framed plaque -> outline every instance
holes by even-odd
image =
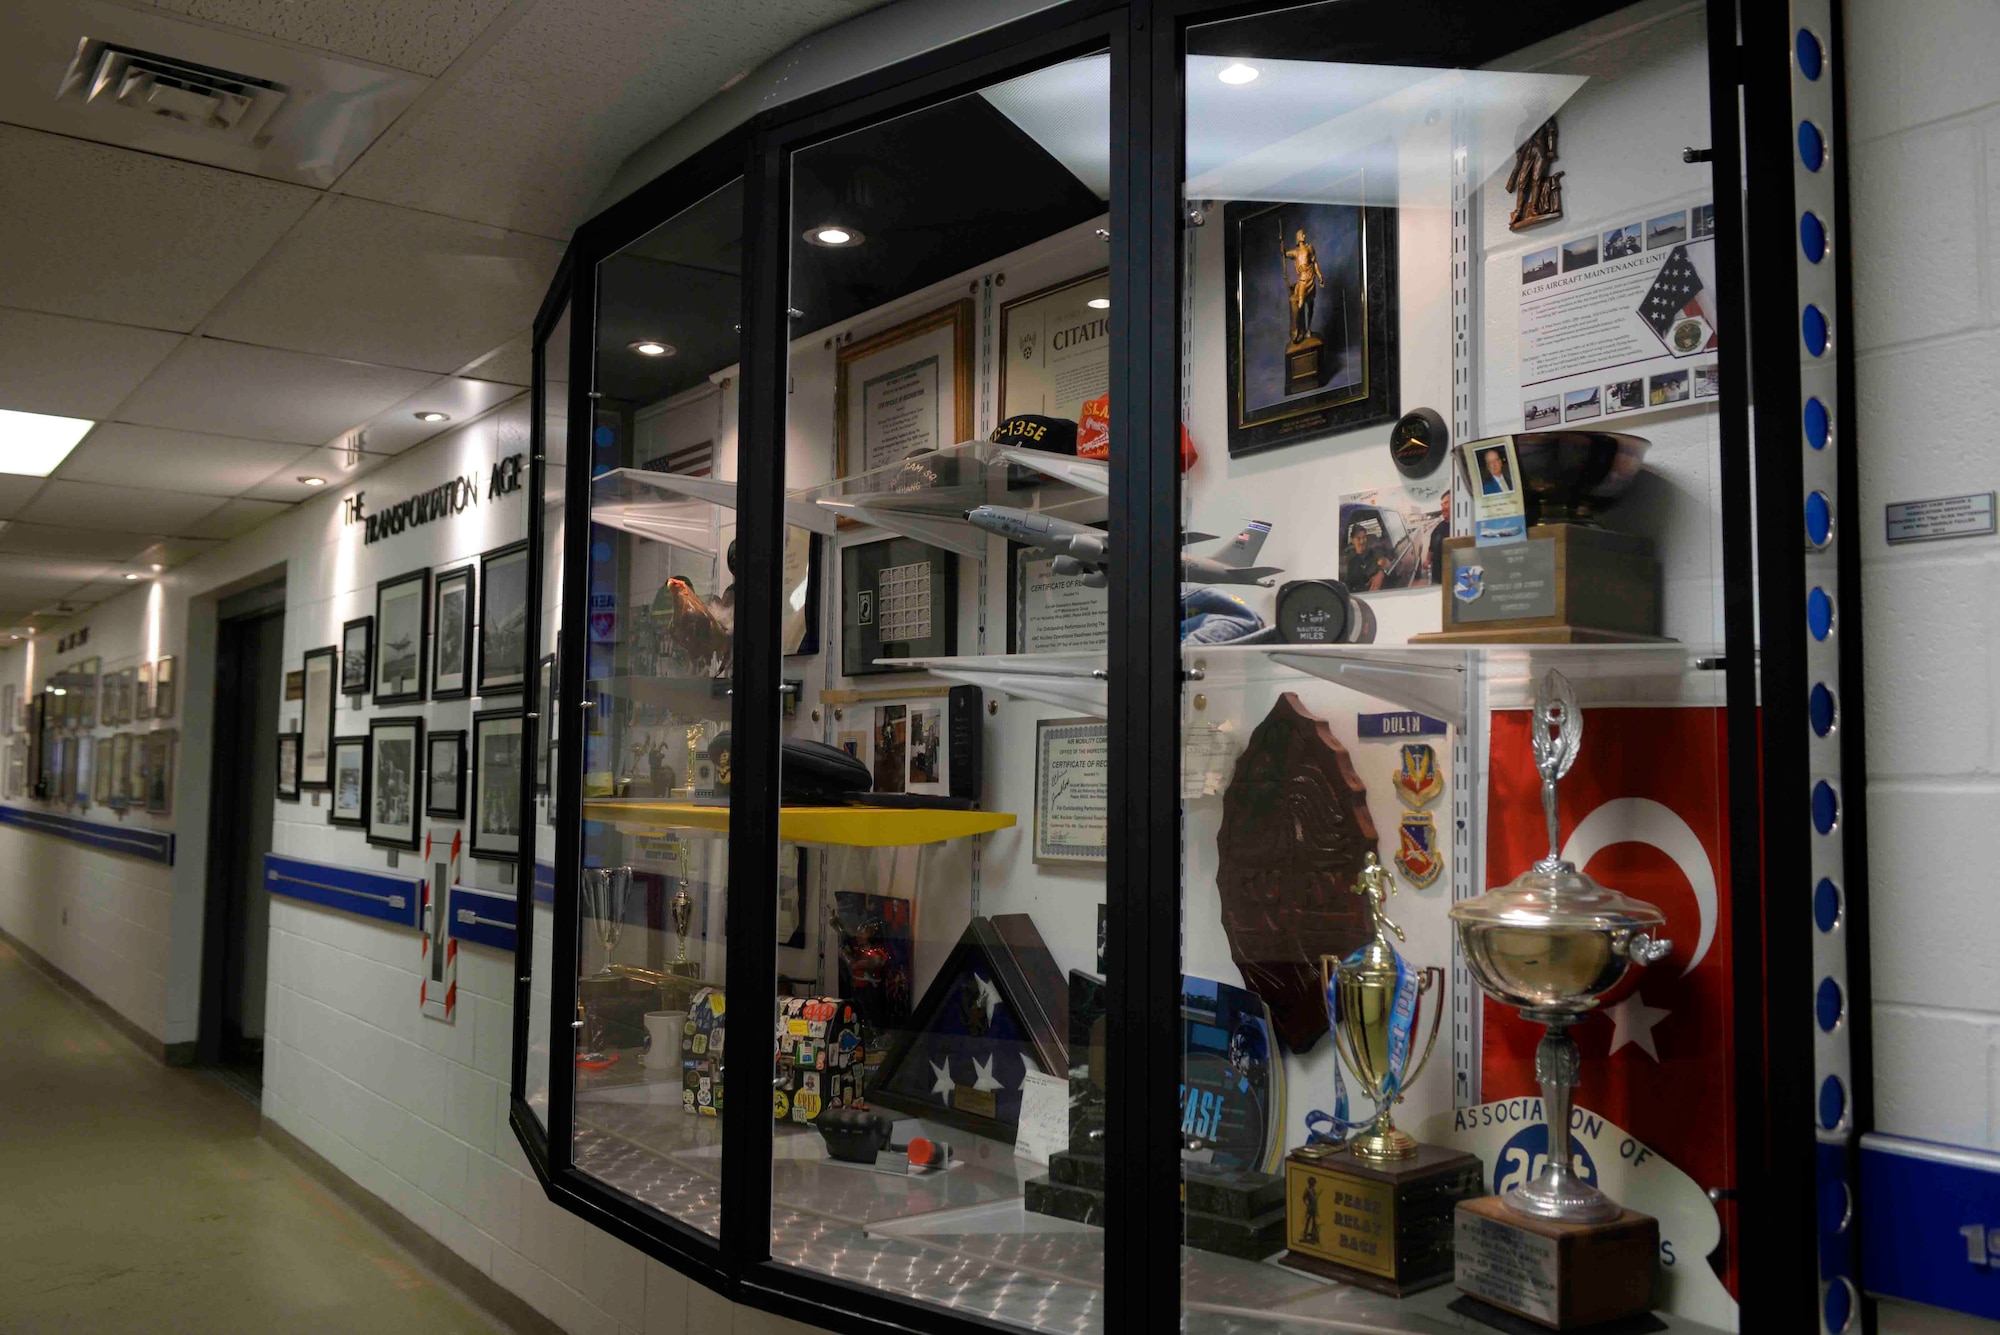
[[[1107,860],[1108,728],[1104,719],[1080,718],[1037,720],[1035,763],[1034,860],[1039,863],[1101,864]]]
[[[1027,413],[1078,420],[1084,401],[1109,393],[1109,270],[1101,270],[1042,289],[1000,306],[1000,420]]]
[[[973,435],[974,407],[973,383],[975,307],[971,299],[963,299],[841,347],[837,354],[836,413],[836,474],[841,477],[892,464],[915,454],[967,440]]]
[[[1008,653],[1104,651],[1108,646],[1109,605],[1107,588],[1087,586],[1080,575],[1061,575],[1054,570],[1056,555],[1026,546],[1015,548],[1009,572],[1009,601],[1012,612],[1008,626]]]
[[[955,652],[956,584],[954,558],[945,551],[913,540],[897,538],[845,547],[841,550],[842,673],[853,677],[899,670],[892,664],[878,664],[878,659],[949,656]]]

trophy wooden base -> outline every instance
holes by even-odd
[[[1344,1151],[1318,1158],[1295,1151],[1286,1161],[1286,1253],[1281,1260],[1287,1266],[1398,1297],[1432,1288],[1453,1275],[1453,1208],[1481,1190],[1481,1167],[1474,1155],[1434,1145],[1419,1144],[1416,1157],[1389,1164],[1372,1164]]]
[[[1442,604],[1442,630],[1411,637],[1414,643],[1604,643],[1660,641],[1659,568],[1647,538],[1558,522],[1529,528],[1525,542],[1479,548],[1471,536],[1445,539],[1444,570],[1439,581]]]
[[[1302,393],[1318,389],[1321,383],[1323,341],[1314,335],[1294,344],[1288,345],[1285,353],[1286,395]]]
[[[1657,1220],[1627,1208],[1617,1220],[1599,1224],[1568,1224],[1519,1216],[1496,1195],[1460,1202],[1456,1208],[1456,1286],[1484,1302],[1551,1330],[1574,1331],[1650,1311],[1659,1249]]]

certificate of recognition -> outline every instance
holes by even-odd
[[[1037,725],[1034,859],[1038,862],[1103,863],[1107,858],[1108,735],[1105,721],[1093,719],[1040,720]]]

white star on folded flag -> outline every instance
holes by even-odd
[[[933,1071],[936,1078],[930,1092],[941,1096],[944,1101],[949,1102],[949,1096],[956,1086],[947,1064],[928,1063]]]
[[[973,1062],[976,1076],[973,1088],[977,1091],[990,1091],[1004,1088],[1003,1084],[996,1079],[993,1073],[993,1067],[998,1057],[989,1057],[983,1064],[975,1058]]]
[[[1659,1059],[1652,1031],[1657,1024],[1671,1014],[1667,1009],[1647,1006],[1636,988],[1628,997],[1603,1012],[1614,1026],[1608,1053],[1615,1053],[1629,1043],[1639,1047],[1657,1063]]]
[[[1676,246],[1669,254],[1652,286],[1642,302],[1638,312],[1664,343],[1673,324],[1684,317],[1700,315],[1699,301],[1704,285],[1684,246]]]
[[[996,1010],[1002,1003],[1002,999],[996,987],[985,978],[975,974],[974,978],[977,989],[977,999],[990,1024]]]

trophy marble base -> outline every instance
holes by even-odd
[[[1184,1181],[1183,1241],[1191,1247],[1252,1261],[1263,1260],[1285,1247],[1284,1179],[1274,1175],[1251,1171],[1212,1170],[1189,1164]],[[1030,1212],[1051,1215],[1101,1227],[1105,1222],[1104,1160],[1098,1156],[1061,1152],[1052,1156],[1047,1175],[1029,1179],[1024,1185],[1024,1204]]]
[[[1441,631],[1413,636],[1412,642],[1558,643],[1660,642],[1659,571],[1650,540],[1565,522],[1531,527],[1524,542],[1478,548],[1473,537],[1447,538],[1444,544],[1444,571],[1439,581],[1442,601]],[[1478,594],[1469,600],[1460,596],[1460,571],[1477,567],[1472,583]]]
[[[1419,1144],[1416,1157],[1389,1164],[1372,1164],[1344,1151],[1318,1158],[1296,1151],[1286,1159],[1287,1251],[1281,1262],[1290,1267],[1401,1298],[1453,1278],[1453,1208],[1482,1190],[1481,1166],[1475,1156],[1436,1145]]]
[[[1658,1220],[1627,1208],[1618,1219],[1600,1224],[1568,1224],[1519,1216],[1496,1195],[1460,1202],[1456,1208],[1456,1284],[1460,1291],[1550,1330],[1576,1331],[1650,1311],[1659,1247]]]
[[[1295,344],[1288,345],[1285,353],[1286,383],[1285,393],[1289,395],[1317,390],[1321,385],[1323,340],[1315,336],[1311,336]]]

